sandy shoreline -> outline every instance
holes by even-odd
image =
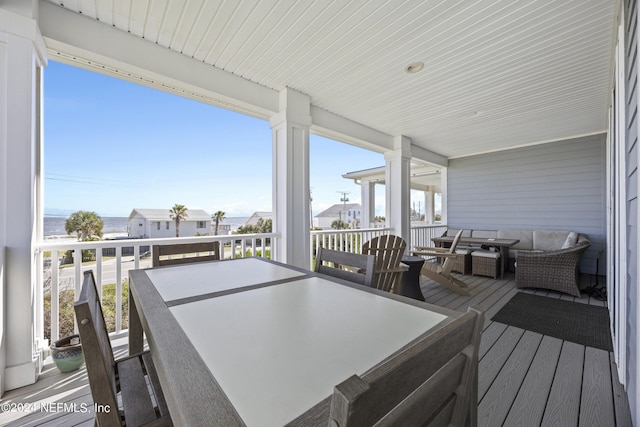
[[[52,240],[62,240],[77,241],[77,236],[73,235],[51,235],[47,236],[43,236],[45,241]],[[129,235],[125,232],[118,232],[114,233],[107,233],[103,234],[102,240],[109,240],[126,238]]]

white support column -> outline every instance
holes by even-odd
[[[302,268],[310,268],[310,209],[309,166],[309,129],[311,122],[309,97],[291,89],[287,88],[280,92],[279,104],[280,112],[270,119],[273,143],[273,219],[274,231],[281,235],[275,251],[278,260]]]
[[[39,201],[38,192],[42,185],[41,138],[41,69],[46,63],[46,49],[36,21],[38,2],[10,0],[0,7],[0,91],[0,247],[5,247],[4,272],[4,305],[0,307],[0,383],[8,390],[35,383],[42,367],[43,351],[48,346],[42,336],[42,306],[42,283],[37,283],[36,265],[33,245],[39,220],[36,215]]]
[[[387,225],[394,230],[392,231],[401,237],[410,245],[410,171],[411,149],[411,140],[407,137],[403,136],[399,136],[394,139],[395,151],[385,153],[386,167],[385,177],[386,185],[386,213]]]
[[[361,188],[362,212],[362,228],[371,228],[375,220],[375,182],[367,180],[362,180],[360,183]]]
[[[433,224],[435,220],[435,205],[434,201],[435,193],[431,190],[433,189],[429,189],[424,191],[424,195],[425,217],[425,222],[430,223],[428,224]]]
[[[447,184],[447,168],[442,168],[441,171],[441,224],[448,224],[447,211],[447,199],[448,201],[447,195],[448,191]]]

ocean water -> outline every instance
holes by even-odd
[[[67,217],[59,216],[44,216],[44,228],[43,232],[45,237],[58,236],[66,236],[65,225]],[[103,234],[117,234],[126,235],[128,230],[128,217],[101,217],[104,223]],[[229,225],[232,231],[236,230],[241,226],[245,224],[249,217],[230,217],[224,219],[220,225]]]

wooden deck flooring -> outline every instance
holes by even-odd
[[[471,287],[471,297],[462,297],[427,280],[420,283],[427,302],[461,311],[474,304],[485,311],[485,326],[481,342],[479,368],[478,425],[483,427],[506,426],[615,426],[625,427],[632,425],[626,394],[618,381],[612,353],[580,345],[491,321],[491,317],[517,292],[512,274],[507,274],[502,280],[481,277],[461,276]],[[0,404],[11,404],[22,411],[2,412],[4,408],[0,405],[0,425],[19,426],[93,426],[92,402],[85,370],[64,374],[59,374],[49,358],[39,381],[35,384],[5,393]],[[602,301],[585,296],[580,299],[553,292],[538,291],[534,293],[556,298],[568,299],[587,304],[604,305]],[[114,351],[119,355],[126,354],[126,339],[114,342]],[[594,279],[584,275],[583,280],[588,281]]]

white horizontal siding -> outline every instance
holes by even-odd
[[[638,104],[638,48],[637,23],[638,17],[637,0],[625,1],[626,61],[626,73],[627,77],[625,98],[627,102],[625,117],[626,123],[625,144],[626,162],[624,172],[626,176],[626,195],[627,212],[626,243],[627,269],[625,278],[619,278],[622,286],[626,286],[627,315],[626,330],[626,375],[625,382],[627,387],[632,418],[636,426],[640,421],[640,388],[638,370],[640,366],[640,356],[638,352],[638,276],[638,235],[639,231],[638,222]]]
[[[588,235],[593,244],[581,261],[581,272],[596,273],[596,257],[605,247],[605,134],[581,138],[450,160],[448,172],[448,223],[453,228],[484,229],[549,229],[577,231]],[[599,273],[604,274],[604,257],[600,258]]]

